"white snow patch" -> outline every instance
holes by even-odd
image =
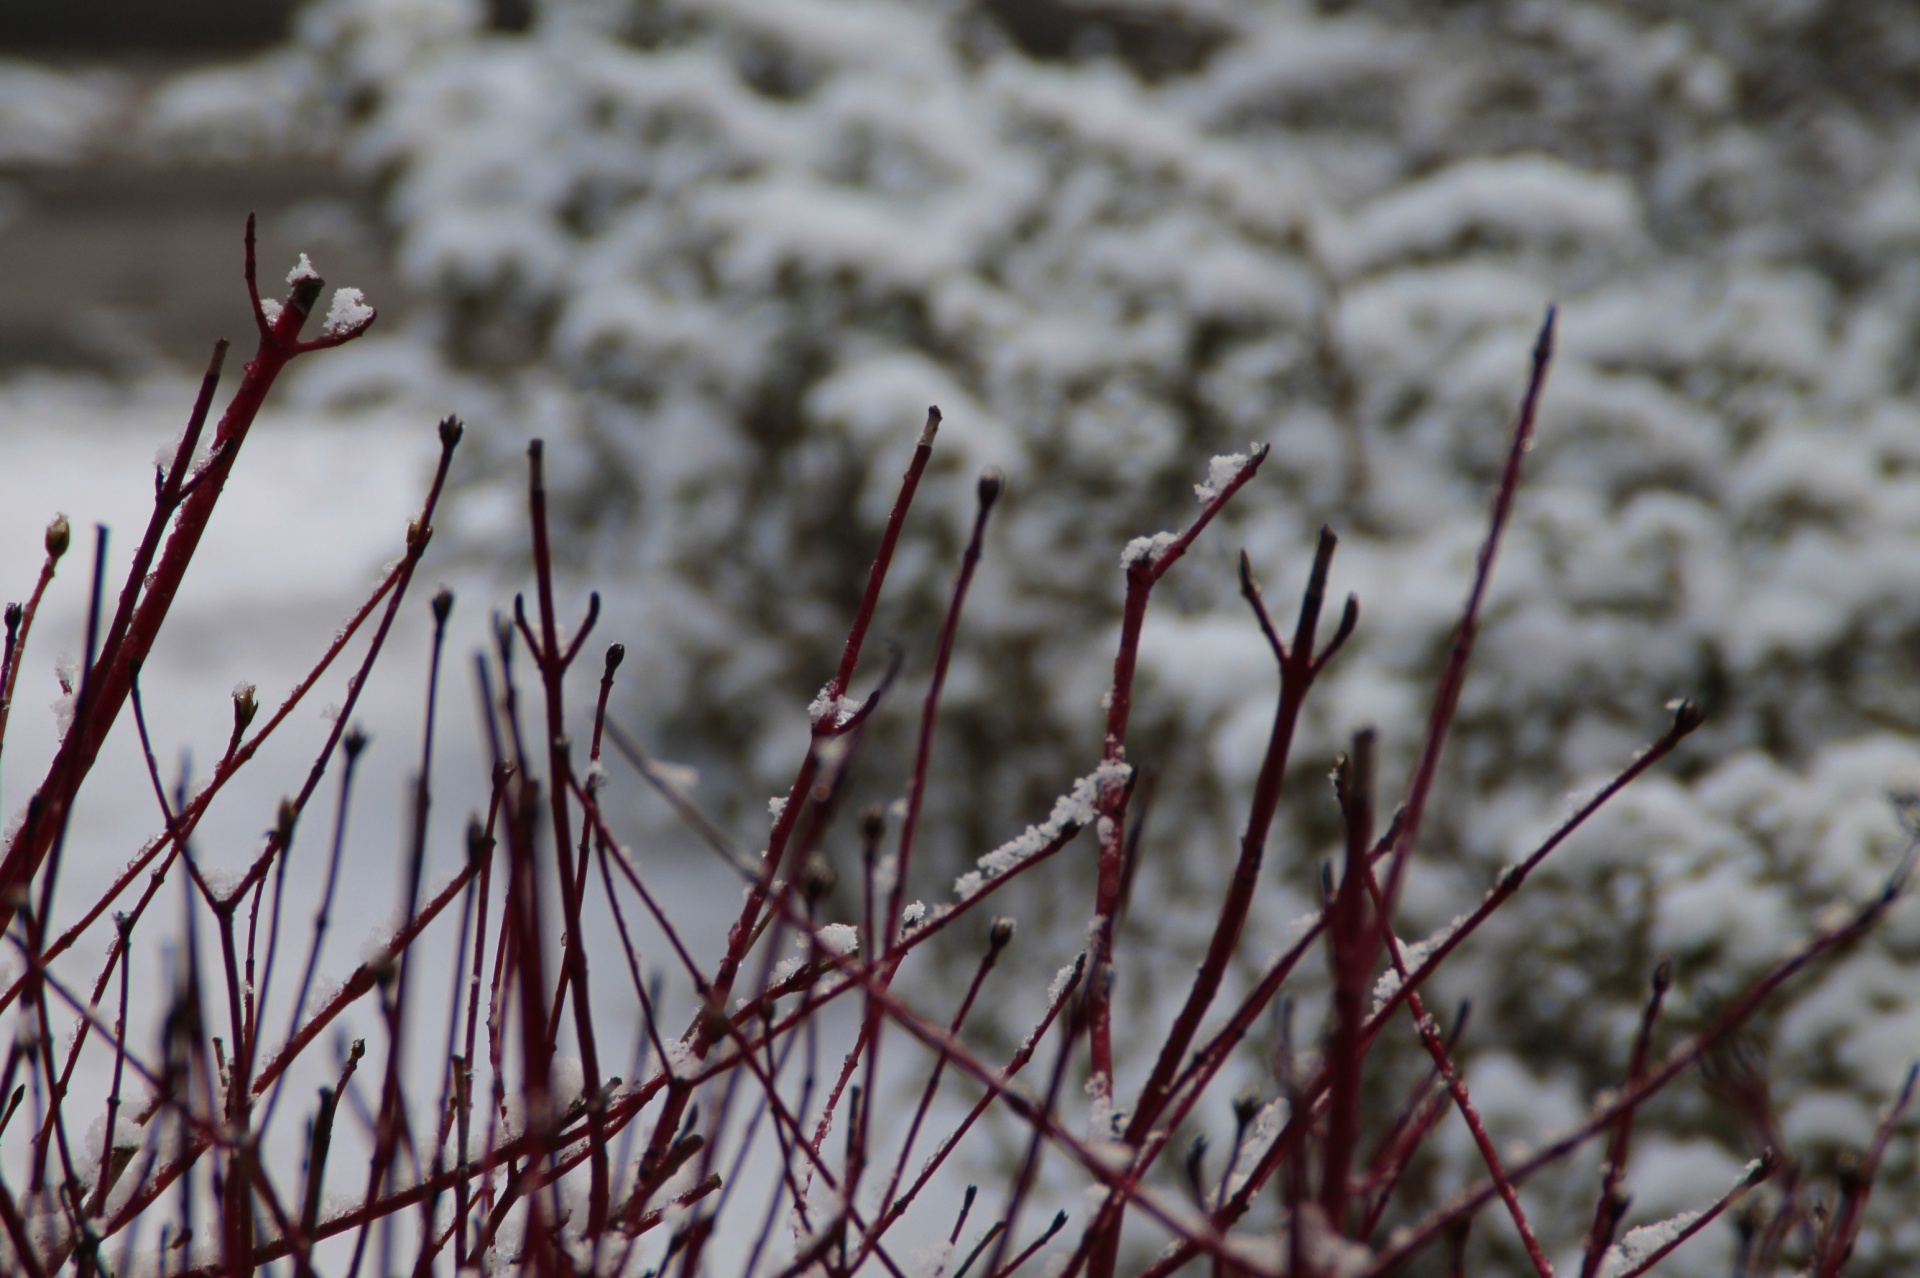
[[[838,923],[821,927],[816,936],[799,938],[802,944],[812,940],[824,951],[840,957],[850,957],[858,952],[859,942],[857,929],[850,924]]]
[[[1433,934],[1416,943],[1402,945],[1401,952],[1408,975],[1414,975],[1429,958],[1452,939],[1469,918],[1468,914],[1460,914]],[[1390,968],[1378,978],[1374,989],[1371,1015],[1378,1015],[1384,1006],[1398,994],[1401,986],[1401,977],[1398,969]]]
[[[322,334],[335,335],[362,327],[373,319],[375,313],[374,308],[367,303],[361,290],[357,288],[343,287],[335,290],[322,326]]]
[[[1203,505],[1212,501],[1245,467],[1251,459],[1251,453],[1220,454],[1210,459],[1207,480],[1193,487],[1197,500]]]
[[[1084,958],[1084,954],[1079,958],[1058,970],[1047,990],[1047,1003],[1049,1008],[1058,1003]]]
[[[1178,540],[1177,534],[1164,531],[1153,535],[1137,537],[1129,541],[1123,549],[1120,559],[1123,568],[1131,567],[1135,562],[1143,560],[1151,561],[1156,559]]]
[[[851,720],[860,707],[859,701],[850,697],[833,695],[833,685],[829,682],[808,705],[808,720],[816,726],[826,724],[833,727],[842,726]]]
[[[1607,1251],[1602,1263],[1600,1278],[1618,1278],[1636,1268],[1650,1256],[1670,1243],[1701,1217],[1703,1209],[1695,1209],[1680,1213],[1664,1220],[1632,1229]]]
[[[979,858],[976,870],[963,875],[955,881],[955,893],[963,898],[972,896],[989,881],[1005,876],[1059,838],[1071,828],[1076,830],[1092,822],[1097,814],[1097,805],[1102,796],[1125,785],[1132,775],[1131,765],[1116,761],[1105,761],[1095,771],[1076,781],[1070,792],[1058,798],[1047,820],[1039,825],[1031,825],[1020,835]]]

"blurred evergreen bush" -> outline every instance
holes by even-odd
[[[1362,722],[1380,727],[1387,784],[1404,773],[1479,534],[1529,336],[1549,299],[1563,307],[1563,351],[1403,927],[1414,936],[1463,910],[1566,804],[1659,732],[1668,697],[1700,696],[1710,717],[1673,771],[1633,792],[1455,964],[1443,989],[1482,997],[1480,1068],[1510,1097],[1503,1135],[1533,1138],[1618,1074],[1654,958],[1675,955],[1681,1023],[1814,925],[1822,906],[1872,891],[1908,839],[1885,792],[1920,784],[1920,127],[1920,11],[1900,0],[1368,2],[910,3],[904,0],[553,0],[524,11],[439,0],[319,0],[300,17],[301,44],[350,160],[375,181],[401,270],[432,304],[415,328],[337,360],[335,390],[379,383],[404,352],[441,361],[494,423],[529,420],[590,462],[561,477],[582,558],[626,581],[651,732],[776,787],[926,403],[946,411],[945,457],[895,572],[884,627],[922,670],[978,465],[1006,469],[1010,493],[968,618],[940,749],[956,802],[946,874],[1029,818],[1094,756],[1121,579],[1114,549],[1139,532],[1183,522],[1207,456],[1271,441],[1275,459],[1178,576],[1146,638],[1145,768],[1159,796],[1137,898],[1168,902],[1216,887],[1269,716],[1267,652],[1234,600],[1233,550],[1295,583],[1322,520],[1344,536],[1334,589],[1358,593],[1368,613],[1309,716],[1296,785],[1318,787],[1334,746]],[[1857,1141],[1920,1047],[1919,927],[1911,907],[1768,1029],[1772,1074],[1794,1152],[1821,1158]],[[1660,1166],[1694,1170],[1640,1186],[1635,1218],[1682,1207],[1703,1166],[1733,1172],[1753,1150],[1730,1109],[1669,1109]],[[1884,1172],[1867,1272],[1898,1272],[1920,1257],[1910,1146]],[[1307,910],[1335,827],[1332,801],[1282,835],[1272,921]],[[1181,913],[1145,921],[1178,946]]]

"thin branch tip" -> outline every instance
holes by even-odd
[[[1670,739],[1676,741],[1690,734],[1701,726],[1705,717],[1704,707],[1697,701],[1691,698],[1683,698],[1673,705],[1673,719],[1669,734]]]

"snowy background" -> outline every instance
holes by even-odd
[[[1271,660],[1236,595],[1231,556],[1245,545],[1276,601],[1297,590],[1320,522],[1342,534],[1333,589],[1360,595],[1363,622],[1310,709],[1250,953],[1278,943],[1335,843],[1326,764],[1354,727],[1379,727],[1390,791],[1410,763],[1543,309],[1560,305],[1563,337],[1515,525],[1401,928],[1410,939],[1442,925],[1663,725],[1670,697],[1700,697],[1709,720],[1676,761],[1631,791],[1458,959],[1442,994],[1476,999],[1470,1078],[1501,1139],[1534,1140],[1571,1123],[1620,1075],[1647,976],[1659,955],[1676,958],[1675,1033],[1812,930],[1823,907],[1874,893],[1907,841],[1888,795],[1920,783],[1920,12],[1900,1],[1296,3],[1279,0],[553,0],[532,9],[441,0],[317,0],[283,48],[146,82],[83,66],[7,64],[0,76],[0,158],[28,173],[107,164],[338,166],[351,193],[269,229],[364,247],[404,298],[370,339],[303,369],[261,436],[260,532],[197,575],[196,646],[167,671],[223,741],[226,690],[241,676],[268,685],[282,642],[232,618],[272,613],[272,634],[322,635],[397,544],[439,413],[461,412],[474,435],[435,571],[472,585],[471,623],[519,580],[515,472],[527,437],[545,435],[564,495],[569,569],[608,591],[607,632],[630,646],[625,718],[704,773],[699,795],[745,833],[788,771],[926,404],[948,419],[880,626],[922,673],[981,465],[1009,474],[951,686],[925,895],[1029,819],[1095,758],[1127,539],[1187,521],[1210,455],[1271,442],[1269,466],[1156,599],[1134,755],[1158,793],[1138,900],[1127,945],[1190,946],[1225,866],[1271,713]],[[121,355],[111,385],[21,370],[0,386],[5,594],[24,591],[51,511],[132,530],[149,450],[169,437],[192,391],[178,370]],[[1879,937],[1818,975],[1758,1029],[1791,1152],[1817,1174],[1863,1140],[1920,1046],[1920,915],[1903,908]],[[1696,1206],[1758,1151],[1731,1108],[1692,1088],[1635,1157],[1633,1221]],[[1920,1258],[1911,1136],[1891,1151],[1856,1271],[1899,1273]],[[898,793],[903,713],[872,752],[872,797]],[[22,721],[52,698],[47,631],[23,680]],[[1580,1220],[1591,1185],[1538,1189],[1543,1218]],[[33,750],[10,744],[3,803],[19,808]],[[1443,1187],[1473,1171],[1463,1138],[1432,1173]],[[1684,1253],[1706,1273],[1733,1237],[1723,1228]],[[1031,900],[1034,920],[1079,917],[1083,901]],[[73,647],[81,598],[69,581],[60,620]],[[328,566],[264,559],[283,544]]]

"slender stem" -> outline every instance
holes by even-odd
[[[321,290],[322,280],[312,275],[297,278],[273,324],[262,327],[261,343],[217,427],[213,450],[172,522],[172,532],[126,624],[123,640],[113,646],[112,662],[100,674],[97,694],[84,721],[78,721],[63,740],[39,792],[44,797],[38,820],[27,821],[9,842],[0,866],[0,930],[12,922],[16,889],[30,881],[41,866],[75,796],[128,695],[131,662],[145,658],[169,612],[246,437],[273,383],[296,351],[297,336]],[[248,277],[252,279],[252,219],[248,223]]]
[[[1622,1190],[1629,1157],[1634,1108],[1622,1112],[1610,1139],[1604,1162],[1605,1169],[1602,1191],[1597,1201],[1582,1263],[1581,1278],[1595,1278],[1620,1221],[1624,1217],[1628,1201]],[[1649,997],[1644,1009],[1632,1051],[1627,1078],[1629,1087],[1644,1076],[1649,1058],[1653,1031],[1671,983],[1673,967],[1671,960],[1662,960],[1655,968]]]
[[[1442,672],[1428,726],[1404,805],[1406,813],[1389,867],[1385,893],[1387,927],[1402,886],[1411,850],[1419,835],[1426,806],[1437,772],[1439,759],[1459,703],[1497,553],[1514,506],[1525,456],[1531,447],[1540,400],[1554,348],[1557,312],[1549,308],[1535,344],[1529,380],[1514,428],[1502,475],[1494,497],[1488,532],[1478,555],[1475,576]]]

